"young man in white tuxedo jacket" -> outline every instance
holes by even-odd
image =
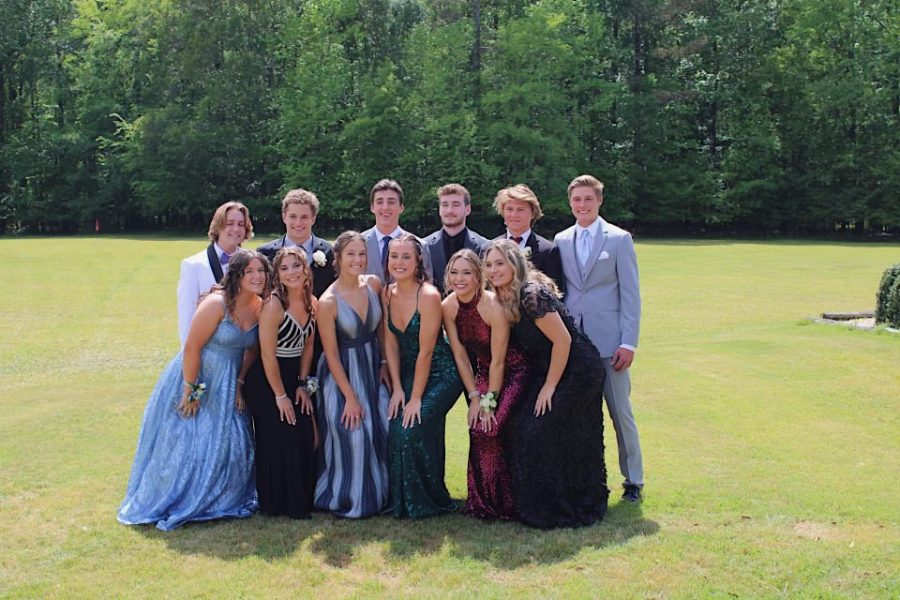
[[[447,261],[454,253],[462,249],[470,249],[480,256],[484,247],[488,244],[488,240],[466,226],[466,218],[471,212],[471,198],[467,189],[459,183],[449,183],[438,189],[438,209],[442,227],[425,238],[424,244],[430,254],[433,272],[433,283],[444,296],[444,278]]]
[[[375,184],[370,192],[370,211],[375,217],[375,226],[361,233],[366,243],[367,253],[367,268],[366,273],[375,275],[384,282],[387,278],[384,269],[387,253],[387,244],[407,231],[399,227],[399,218],[404,210],[403,191],[398,182],[390,179],[382,179]],[[423,257],[427,280],[431,281],[433,277],[430,257],[427,248],[423,247]]]
[[[554,240],[559,250],[566,281],[565,306],[600,352],[606,372],[604,395],[616,433],[620,468],[625,479],[623,499],[634,502],[640,501],[644,482],[642,458],[638,433],[630,402],[630,369],[638,343],[641,306],[637,261],[632,238],[629,233],[603,220],[598,214],[603,201],[603,184],[592,175],[583,175],[574,179],[568,187],[569,204],[576,221],[575,225],[557,234]]]
[[[230,201],[219,206],[212,217],[208,232],[210,243],[205,250],[182,260],[177,290],[178,328],[181,346],[184,345],[199,298],[223,278],[230,257],[243,242],[253,237],[253,227],[247,207],[240,202]]]

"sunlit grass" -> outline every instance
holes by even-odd
[[[900,259],[898,245],[655,241],[638,243],[644,305],[641,342],[633,372],[633,400],[644,447],[647,477],[646,500],[640,508],[619,503],[620,479],[611,425],[607,424],[607,455],[613,499],[606,521],[588,529],[540,532],[509,523],[486,523],[457,516],[412,522],[384,517],[355,522],[318,515],[307,523],[255,516],[249,520],[188,525],[172,533],[118,525],[114,515],[124,491],[144,405],[159,372],[177,349],[175,290],[179,259],[204,247],[203,239],[85,237],[81,238],[0,239],[4,260],[0,319],[0,597],[480,597],[891,597],[900,592],[900,483],[900,336],[810,323],[806,318],[825,310],[871,310],[882,270]],[[452,495],[464,496],[467,441],[459,405],[449,416],[447,478]]]

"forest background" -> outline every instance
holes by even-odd
[[[248,203],[259,230],[278,231],[280,198],[286,189],[304,186],[322,199],[320,225],[332,231],[369,222],[367,189],[382,176],[400,180],[406,191],[405,227],[423,233],[436,227],[434,189],[450,180],[464,183],[473,194],[473,225],[487,234],[501,226],[489,207],[498,188],[523,181],[534,188],[547,212],[547,233],[568,224],[565,189],[570,178],[589,171],[607,182],[607,216],[639,232],[684,235],[894,235],[900,232],[900,26],[895,0],[139,0],[2,0],[0,8],[0,233],[168,230],[204,231],[215,205],[234,198]]]

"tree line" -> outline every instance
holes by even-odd
[[[894,0],[189,0],[4,0],[0,5],[0,225],[1,232],[51,232],[203,229],[216,205],[231,199],[245,201],[262,228],[277,229],[279,200],[287,188],[302,187],[316,191],[322,202],[320,221],[333,229],[368,222],[367,189],[382,176],[399,180],[406,191],[405,223],[437,226],[435,188],[454,180],[472,191],[475,223],[496,221],[489,207],[498,188],[525,181],[537,192],[550,222],[569,223],[565,192],[569,179],[587,171],[607,183],[605,215],[640,232],[770,234],[897,233],[900,227],[900,21]]]

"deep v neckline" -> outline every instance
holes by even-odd
[[[393,319],[391,307],[389,302],[388,309],[388,317],[391,327],[401,334],[405,334],[416,317],[419,313],[419,294],[422,288],[420,283],[416,293],[416,306],[414,311],[408,320],[405,326],[402,330],[398,328]],[[396,286],[392,295],[392,298],[396,293]]]
[[[350,302],[343,298],[342,294],[335,291],[335,296],[341,301],[345,303],[363,326],[366,324],[371,302],[371,298],[369,296],[369,286],[367,282],[365,285],[366,290],[365,295],[366,303],[364,315],[360,315]]]

